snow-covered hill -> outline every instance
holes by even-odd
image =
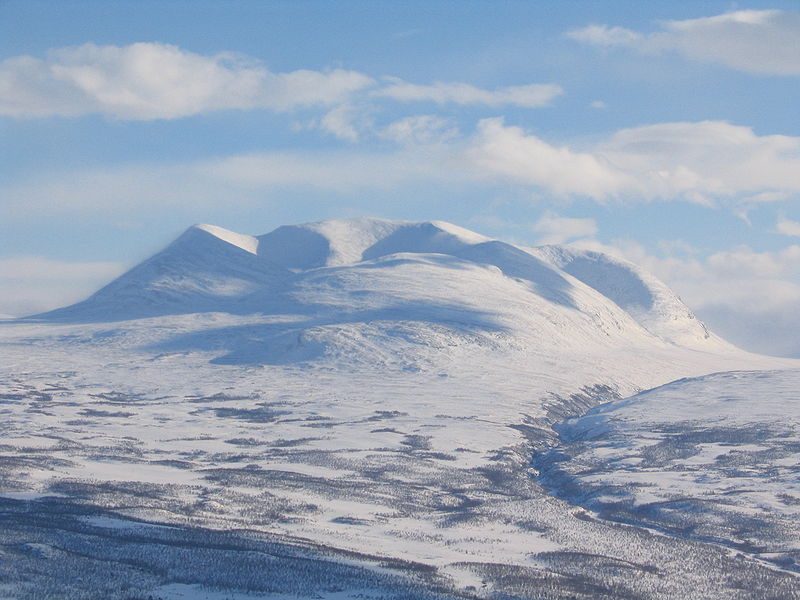
[[[207,225],[193,227],[165,249],[78,304],[32,318],[0,323],[0,432],[0,507],[15,518],[0,522],[0,596],[75,598],[143,597],[198,598],[254,593],[259,597],[472,598],[795,598],[799,588],[790,568],[732,556],[728,547],[698,539],[655,536],[647,529],[611,524],[552,494],[533,478],[530,460],[559,442],[554,426],[598,404],[676,380],[720,371],[793,368],[798,362],[746,354],[711,334],[665,286],[633,265],[606,256],[553,247],[526,249],[440,222],[411,223],[358,219],[286,226],[256,238]]]

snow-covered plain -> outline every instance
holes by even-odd
[[[724,544],[692,535],[658,535],[646,527],[622,525],[570,503],[576,499],[538,480],[530,462],[561,442],[552,426],[601,403],[680,379],[720,371],[798,368],[798,362],[746,354],[715,336],[661,283],[631,264],[599,254],[557,248],[520,248],[444,223],[405,223],[361,219],[282,227],[257,239],[212,226],[194,226],[171,245],[81,303],[29,319],[0,323],[3,362],[0,372],[0,502],[9,518],[0,523],[0,592],[19,598],[200,597],[253,593],[257,597],[330,597],[721,598],[800,598],[800,584],[792,565],[749,553],[735,554]],[[800,454],[790,448],[777,458],[785,463]]]

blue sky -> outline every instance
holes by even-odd
[[[617,253],[647,267],[673,287],[713,328],[736,343],[758,351],[800,355],[800,123],[800,12],[796,2],[400,2],[15,2],[0,3],[0,313],[23,315],[75,301],[165,244],[194,222],[208,222],[255,235],[286,223],[366,215],[409,220],[441,219],[521,244],[572,243]]]

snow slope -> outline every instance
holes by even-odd
[[[683,346],[714,351],[724,349],[728,344],[711,332],[673,292],[662,282],[636,265],[623,259],[598,252],[558,246],[544,246],[528,250],[575,277],[607,297],[624,309],[644,328],[661,338]]]
[[[242,235],[211,225],[197,225],[190,228],[164,250],[135,267],[107,285],[83,302],[47,313],[47,318],[58,319],[116,320],[137,318],[154,315],[217,310],[228,305],[243,295],[288,275],[287,271],[272,263],[259,260],[256,252],[258,240],[250,236]]]

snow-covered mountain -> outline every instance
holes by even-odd
[[[0,521],[0,594],[16,598],[336,598],[642,598],[797,598],[800,590],[792,553],[731,552],[737,545],[686,531],[662,531],[632,517],[625,527],[613,520],[645,496],[662,503],[660,492],[642,495],[636,479],[657,487],[675,465],[667,420],[690,420],[695,433],[718,407],[706,386],[678,387],[676,394],[633,395],[681,378],[741,370],[797,368],[799,362],[747,354],[711,334],[664,284],[632,264],[608,256],[559,247],[523,248],[440,222],[412,223],[359,219],[286,226],[256,238],[208,225],[192,227],[169,246],[80,303],[31,318],[0,322],[0,451],[0,508],[14,518]],[[586,418],[601,419],[613,434],[610,443],[559,438],[563,421],[610,400],[616,402]],[[627,494],[611,517],[586,498],[595,492],[583,462],[610,475],[601,493]],[[747,429],[770,432],[782,402],[759,403],[738,403],[752,416]],[[732,489],[725,461],[705,484],[710,495]],[[785,465],[800,454],[792,444],[780,444],[780,452],[759,457]],[[671,511],[699,486],[666,486]],[[635,462],[635,452],[658,455],[663,447],[669,455],[660,462]],[[795,511],[788,509],[769,522],[775,532]],[[636,471],[636,464],[661,468],[657,475]],[[732,536],[733,519],[713,531]],[[771,374],[784,389],[792,376]],[[746,388],[767,395],[769,384]],[[706,396],[691,412],[695,392]],[[622,428],[616,418],[641,422]]]
[[[712,351],[728,351],[732,348],[711,333],[664,284],[632,264],[604,255],[554,246],[527,249],[489,238],[445,222],[403,223],[372,219],[353,219],[282,227],[256,238],[208,225],[193,226],[164,250],[135,267],[81,303],[39,316],[52,321],[96,320],[115,321],[142,317],[215,311],[237,314],[295,314],[316,315],[316,329],[345,320],[453,323],[498,331],[509,331],[542,347],[594,343],[604,345],[658,344],[663,342]]]

